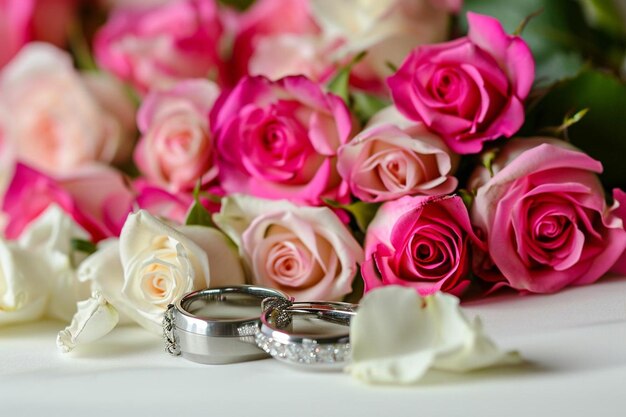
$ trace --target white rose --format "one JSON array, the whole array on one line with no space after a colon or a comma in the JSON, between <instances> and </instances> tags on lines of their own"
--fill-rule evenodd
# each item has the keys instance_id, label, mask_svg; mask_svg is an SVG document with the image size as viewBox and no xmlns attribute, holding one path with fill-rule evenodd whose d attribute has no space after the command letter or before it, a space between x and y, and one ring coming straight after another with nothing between
<instances>
[{"instance_id":1,"label":"white rose","mask_svg":"<svg viewBox=\"0 0 626 417\"><path fill-rule=\"evenodd\" d=\"M47 315L53 318L69 322L76 311L76 302L87 297L90 292L89 285L83 284L78 281L76 274L76 267L84 259L84 254L75 252L72 247L72 239L89 240L89 234L59 207L55 204L51 204L48 208L31 223L21 234L18 242L21 247L32 254L33 260L44 264L46 269L46 285L49 295L49 302L47 308Z\"/></svg>"},{"instance_id":2,"label":"white rose","mask_svg":"<svg viewBox=\"0 0 626 417\"><path fill-rule=\"evenodd\" d=\"M30 43L0 72L0 101L10 112L10 118L5 120L4 131L5 138L17 158L49 173L58 174L68 173L80 166L93 161L109 162L115 158L123 139L121 123L107 111L93 95L79 74L73 67L70 55L50 44Z\"/></svg>"},{"instance_id":3,"label":"white rose","mask_svg":"<svg viewBox=\"0 0 626 417\"><path fill-rule=\"evenodd\" d=\"M397 286L388 286L369 292L361 301L358 312L351 324L350 337L352 348L352 361L347 370L355 377L370 383L399 384L410 384L419 380L432 368L446 371L465 372L500 365L518 364L522 361L518 353L500 350L484 332L478 317L473 322L468 320L459 306L459 299L449 294L439 293L422 298L414 289Z\"/></svg>"},{"instance_id":4,"label":"white rose","mask_svg":"<svg viewBox=\"0 0 626 417\"><path fill-rule=\"evenodd\" d=\"M139 211L128 216L119 240L107 242L98 251L83 262L79 272L81 279L92 281L108 302L121 312L147 329L160 334L162 316L168 305L177 301L186 293L212 286L235 285L244 284L244 274L235 249L222 233L214 229L198 226L184 226L174 229L144 211Z\"/></svg>"},{"instance_id":5,"label":"white rose","mask_svg":"<svg viewBox=\"0 0 626 417\"><path fill-rule=\"evenodd\" d=\"M39 319L44 314L48 298L48 290L46 282L46 265L30 252L10 242L0 239L0 325L12 324Z\"/></svg>"},{"instance_id":6,"label":"white rose","mask_svg":"<svg viewBox=\"0 0 626 417\"><path fill-rule=\"evenodd\" d=\"M455 2L447 0L311 0L312 13L326 35L344 40L345 44L342 53L347 54L368 50L365 63L381 77L389 74L388 61L399 66L407 54L417 45L440 42L446 39L449 25L449 11L457 9Z\"/></svg>"},{"instance_id":7,"label":"white rose","mask_svg":"<svg viewBox=\"0 0 626 417\"><path fill-rule=\"evenodd\" d=\"M258 285L279 289L299 300L338 300L351 292L351 285L363 256L362 249L336 215L328 207L298 207L286 201L271 201L240 195L234 195L223 199L220 213L213 216L214 220L239 247L240 253L245 262L252 281Z\"/></svg>"}]
</instances>

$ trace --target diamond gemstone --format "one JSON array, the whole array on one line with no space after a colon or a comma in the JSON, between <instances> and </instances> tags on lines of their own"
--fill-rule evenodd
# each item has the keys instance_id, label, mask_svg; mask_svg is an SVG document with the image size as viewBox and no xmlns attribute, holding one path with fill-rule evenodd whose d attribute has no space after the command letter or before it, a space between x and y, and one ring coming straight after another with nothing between
<instances>
[{"instance_id":1,"label":"diamond gemstone","mask_svg":"<svg viewBox=\"0 0 626 417\"><path fill-rule=\"evenodd\" d=\"M351 347L349 343L343 344L319 344L316 340L306 339L301 343L281 342L259 332L255 335L256 343L260 348L274 357L294 363L303 364L334 364L347 361L350 357Z\"/></svg>"}]
</instances>

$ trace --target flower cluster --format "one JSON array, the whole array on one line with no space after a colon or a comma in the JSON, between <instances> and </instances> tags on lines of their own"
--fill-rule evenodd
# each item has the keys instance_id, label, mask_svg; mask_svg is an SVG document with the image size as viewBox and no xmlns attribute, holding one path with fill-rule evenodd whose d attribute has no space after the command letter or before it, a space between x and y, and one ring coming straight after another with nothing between
<instances>
[{"instance_id":1,"label":"flower cluster","mask_svg":"<svg viewBox=\"0 0 626 417\"><path fill-rule=\"evenodd\" d=\"M190 290L247 283L277 288L301 300L357 300L362 293L387 285L407 286L423 296L441 291L461 296L470 292L484 294L502 287L530 293L552 293L570 285L592 284L611 270L626 273L626 194L618 188L610 205L599 177L603 164L563 139L564 129L541 131L529 122L529 105L537 86L533 53L521 35L508 33L495 17L467 12L467 34L452 26L462 7L461 0L258 0L243 11L214 0L118 1L100 5L109 18L86 38L71 43L92 46L66 51L61 23L78 14L78 1L6 1L0 3L0 48L0 189L3 235L0 241L0 324L37 319L46 314L69 321L78 309L71 326L58 337L64 350L108 332L119 321L131 320L157 333L164 310ZM50 27L40 27L50 2L59 16Z\"/></svg>"}]
</instances>

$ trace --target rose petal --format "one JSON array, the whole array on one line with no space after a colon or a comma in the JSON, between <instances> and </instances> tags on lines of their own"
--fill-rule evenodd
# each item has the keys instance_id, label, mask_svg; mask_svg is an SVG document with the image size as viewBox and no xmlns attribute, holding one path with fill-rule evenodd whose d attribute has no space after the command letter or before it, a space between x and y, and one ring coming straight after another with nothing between
<instances>
[{"instance_id":1,"label":"rose petal","mask_svg":"<svg viewBox=\"0 0 626 417\"><path fill-rule=\"evenodd\" d=\"M56 341L58 348L64 353L68 353L78 345L92 342L99 339L107 334L117 325L119 318L117 311L112 305L107 302L100 292L97 291L92 294L91 298L77 303L78 310L74 316L70 325L58 333Z\"/></svg>"}]
</instances>

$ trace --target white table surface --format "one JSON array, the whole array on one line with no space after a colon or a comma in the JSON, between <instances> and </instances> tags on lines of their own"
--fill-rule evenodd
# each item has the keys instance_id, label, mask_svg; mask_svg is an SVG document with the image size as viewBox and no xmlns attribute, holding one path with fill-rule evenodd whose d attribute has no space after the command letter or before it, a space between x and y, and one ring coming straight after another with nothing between
<instances>
[{"instance_id":1,"label":"white table surface","mask_svg":"<svg viewBox=\"0 0 626 417\"><path fill-rule=\"evenodd\" d=\"M480 314L488 332L501 347L520 350L529 363L520 367L496 369L463 375L431 373L418 385L407 387L368 386L342 373L311 373L289 368L270 359L253 362L217 366L201 365L165 355L159 338L133 326L119 328L96 344L80 347L70 354L58 353L54 338L62 323L42 322L0 329L0 416L53 416L57 415L106 416L130 415L169 416L198 415L210 417L237 416L385 416L465 416L562 416L573 417L626 416L626 278L613 277L587 287L572 288L551 296L498 296L464 305L470 315Z\"/></svg>"}]
</instances>

